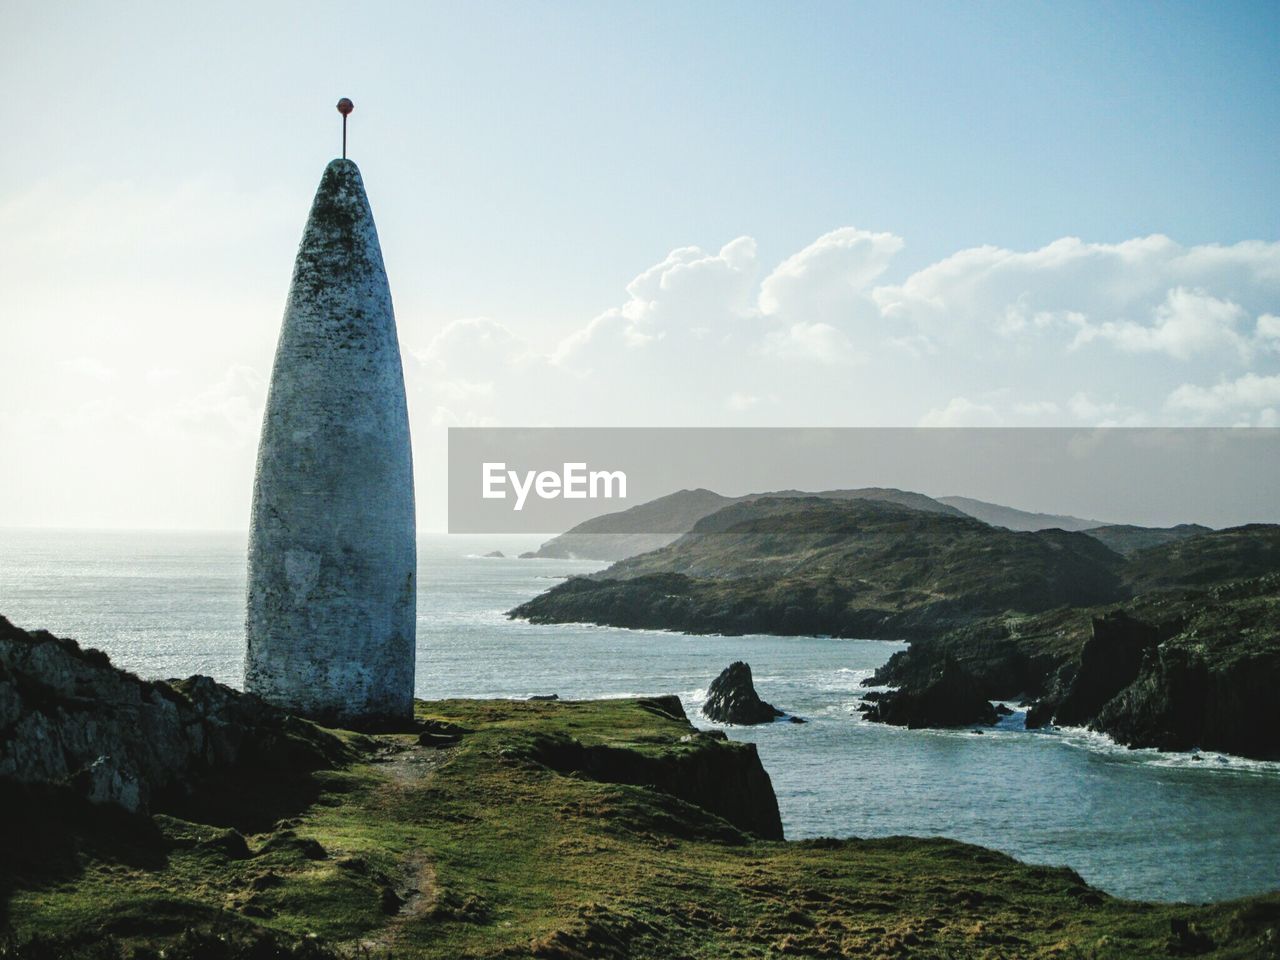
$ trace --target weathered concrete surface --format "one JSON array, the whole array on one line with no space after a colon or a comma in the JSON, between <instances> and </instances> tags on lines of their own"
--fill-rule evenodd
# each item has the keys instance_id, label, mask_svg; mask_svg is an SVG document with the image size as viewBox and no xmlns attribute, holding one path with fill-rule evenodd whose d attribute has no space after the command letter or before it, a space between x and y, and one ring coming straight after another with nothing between
<instances>
[{"instance_id":1,"label":"weathered concrete surface","mask_svg":"<svg viewBox=\"0 0 1280 960\"><path fill-rule=\"evenodd\" d=\"M343 722L409 718L412 714L416 597L415 517L410 436L400 354L391 298L375 226L358 168L349 160L333 160L324 171L299 248L275 362L259 448L250 533L245 687L268 701L307 716Z\"/></svg>"}]
</instances>

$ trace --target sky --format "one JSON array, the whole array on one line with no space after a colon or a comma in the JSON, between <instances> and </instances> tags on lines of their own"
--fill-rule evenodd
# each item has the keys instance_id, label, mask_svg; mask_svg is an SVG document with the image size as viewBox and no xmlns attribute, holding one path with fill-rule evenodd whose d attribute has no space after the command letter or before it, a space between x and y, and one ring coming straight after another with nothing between
<instances>
[{"instance_id":1,"label":"sky","mask_svg":"<svg viewBox=\"0 0 1280 960\"><path fill-rule=\"evenodd\" d=\"M0 526L243 529L247 523L257 437L293 256L321 170L341 146L337 97L354 99L349 146L370 192L396 305L414 437L421 530L443 527L446 426L957 426L1280 425L1280 7L1273 3L750 3L56 4L4 1L0 53L5 125L0 170Z\"/></svg>"}]
</instances>

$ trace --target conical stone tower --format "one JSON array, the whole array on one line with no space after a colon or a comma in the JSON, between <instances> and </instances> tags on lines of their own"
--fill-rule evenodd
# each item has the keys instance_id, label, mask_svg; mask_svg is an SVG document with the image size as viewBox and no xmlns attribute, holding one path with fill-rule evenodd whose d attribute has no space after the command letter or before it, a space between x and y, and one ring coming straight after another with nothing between
<instances>
[{"instance_id":1,"label":"conical stone tower","mask_svg":"<svg viewBox=\"0 0 1280 960\"><path fill-rule=\"evenodd\" d=\"M260 442L253 498L248 567L246 690L292 711L327 721L371 724L412 716L416 603L415 514L410 436L401 360L391 297L373 218L357 165L344 159L329 163L316 194L297 255L274 366Z\"/></svg>"}]
</instances>

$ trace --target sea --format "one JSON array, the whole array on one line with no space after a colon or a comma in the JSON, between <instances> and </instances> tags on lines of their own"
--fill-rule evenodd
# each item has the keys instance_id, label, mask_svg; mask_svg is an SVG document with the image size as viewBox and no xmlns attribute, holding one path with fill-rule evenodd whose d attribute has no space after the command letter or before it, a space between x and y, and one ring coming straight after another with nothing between
<instances>
[{"instance_id":1,"label":"sea","mask_svg":"<svg viewBox=\"0 0 1280 960\"><path fill-rule=\"evenodd\" d=\"M867 679L902 643L821 637L703 636L574 625L535 625L507 619L504 612L570 576L602 568L592 561L516 559L538 542L529 538L438 536L420 539L416 691L419 698L558 696L578 699L677 693L696 726L713 729L699 709L710 681L734 659L749 662L762 697L808 723L725 728L730 738L755 742L775 788L787 837L945 836L994 848L1028 862L1069 866L1090 883L1119 897L1203 903L1280 889L1280 763L1252 761L1213 753L1173 754L1127 749L1086 730L1026 731L1019 705L994 730L914 731L867 723L857 710ZM21 627L46 629L107 652L115 664L148 679L205 674L234 687L242 686L246 545L244 534L0 529L0 614Z\"/></svg>"}]
</instances>

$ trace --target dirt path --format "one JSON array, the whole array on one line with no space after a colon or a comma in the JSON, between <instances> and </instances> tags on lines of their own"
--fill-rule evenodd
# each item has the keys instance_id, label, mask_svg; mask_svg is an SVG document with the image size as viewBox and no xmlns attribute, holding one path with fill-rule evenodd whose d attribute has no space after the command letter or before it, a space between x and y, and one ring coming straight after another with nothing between
<instances>
[{"instance_id":1,"label":"dirt path","mask_svg":"<svg viewBox=\"0 0 1280 960\"><path fill-rule=\"evenodd\" d=\"M388 922L372 935L354 943L358 950L366 951L372 960L390 952L397 946L401 929L405 924L428 915L436 904L438 888L434 868L426 851L414 850L400 862L386 895L386 906L389 912ZM389 791L405 791L418 788L427 783L454 750L450 747L425 747L404 738L389 738L384 739L386 751L380 752L379 760L390 779L381 789Z\"/></svg>"}]
</instances>

